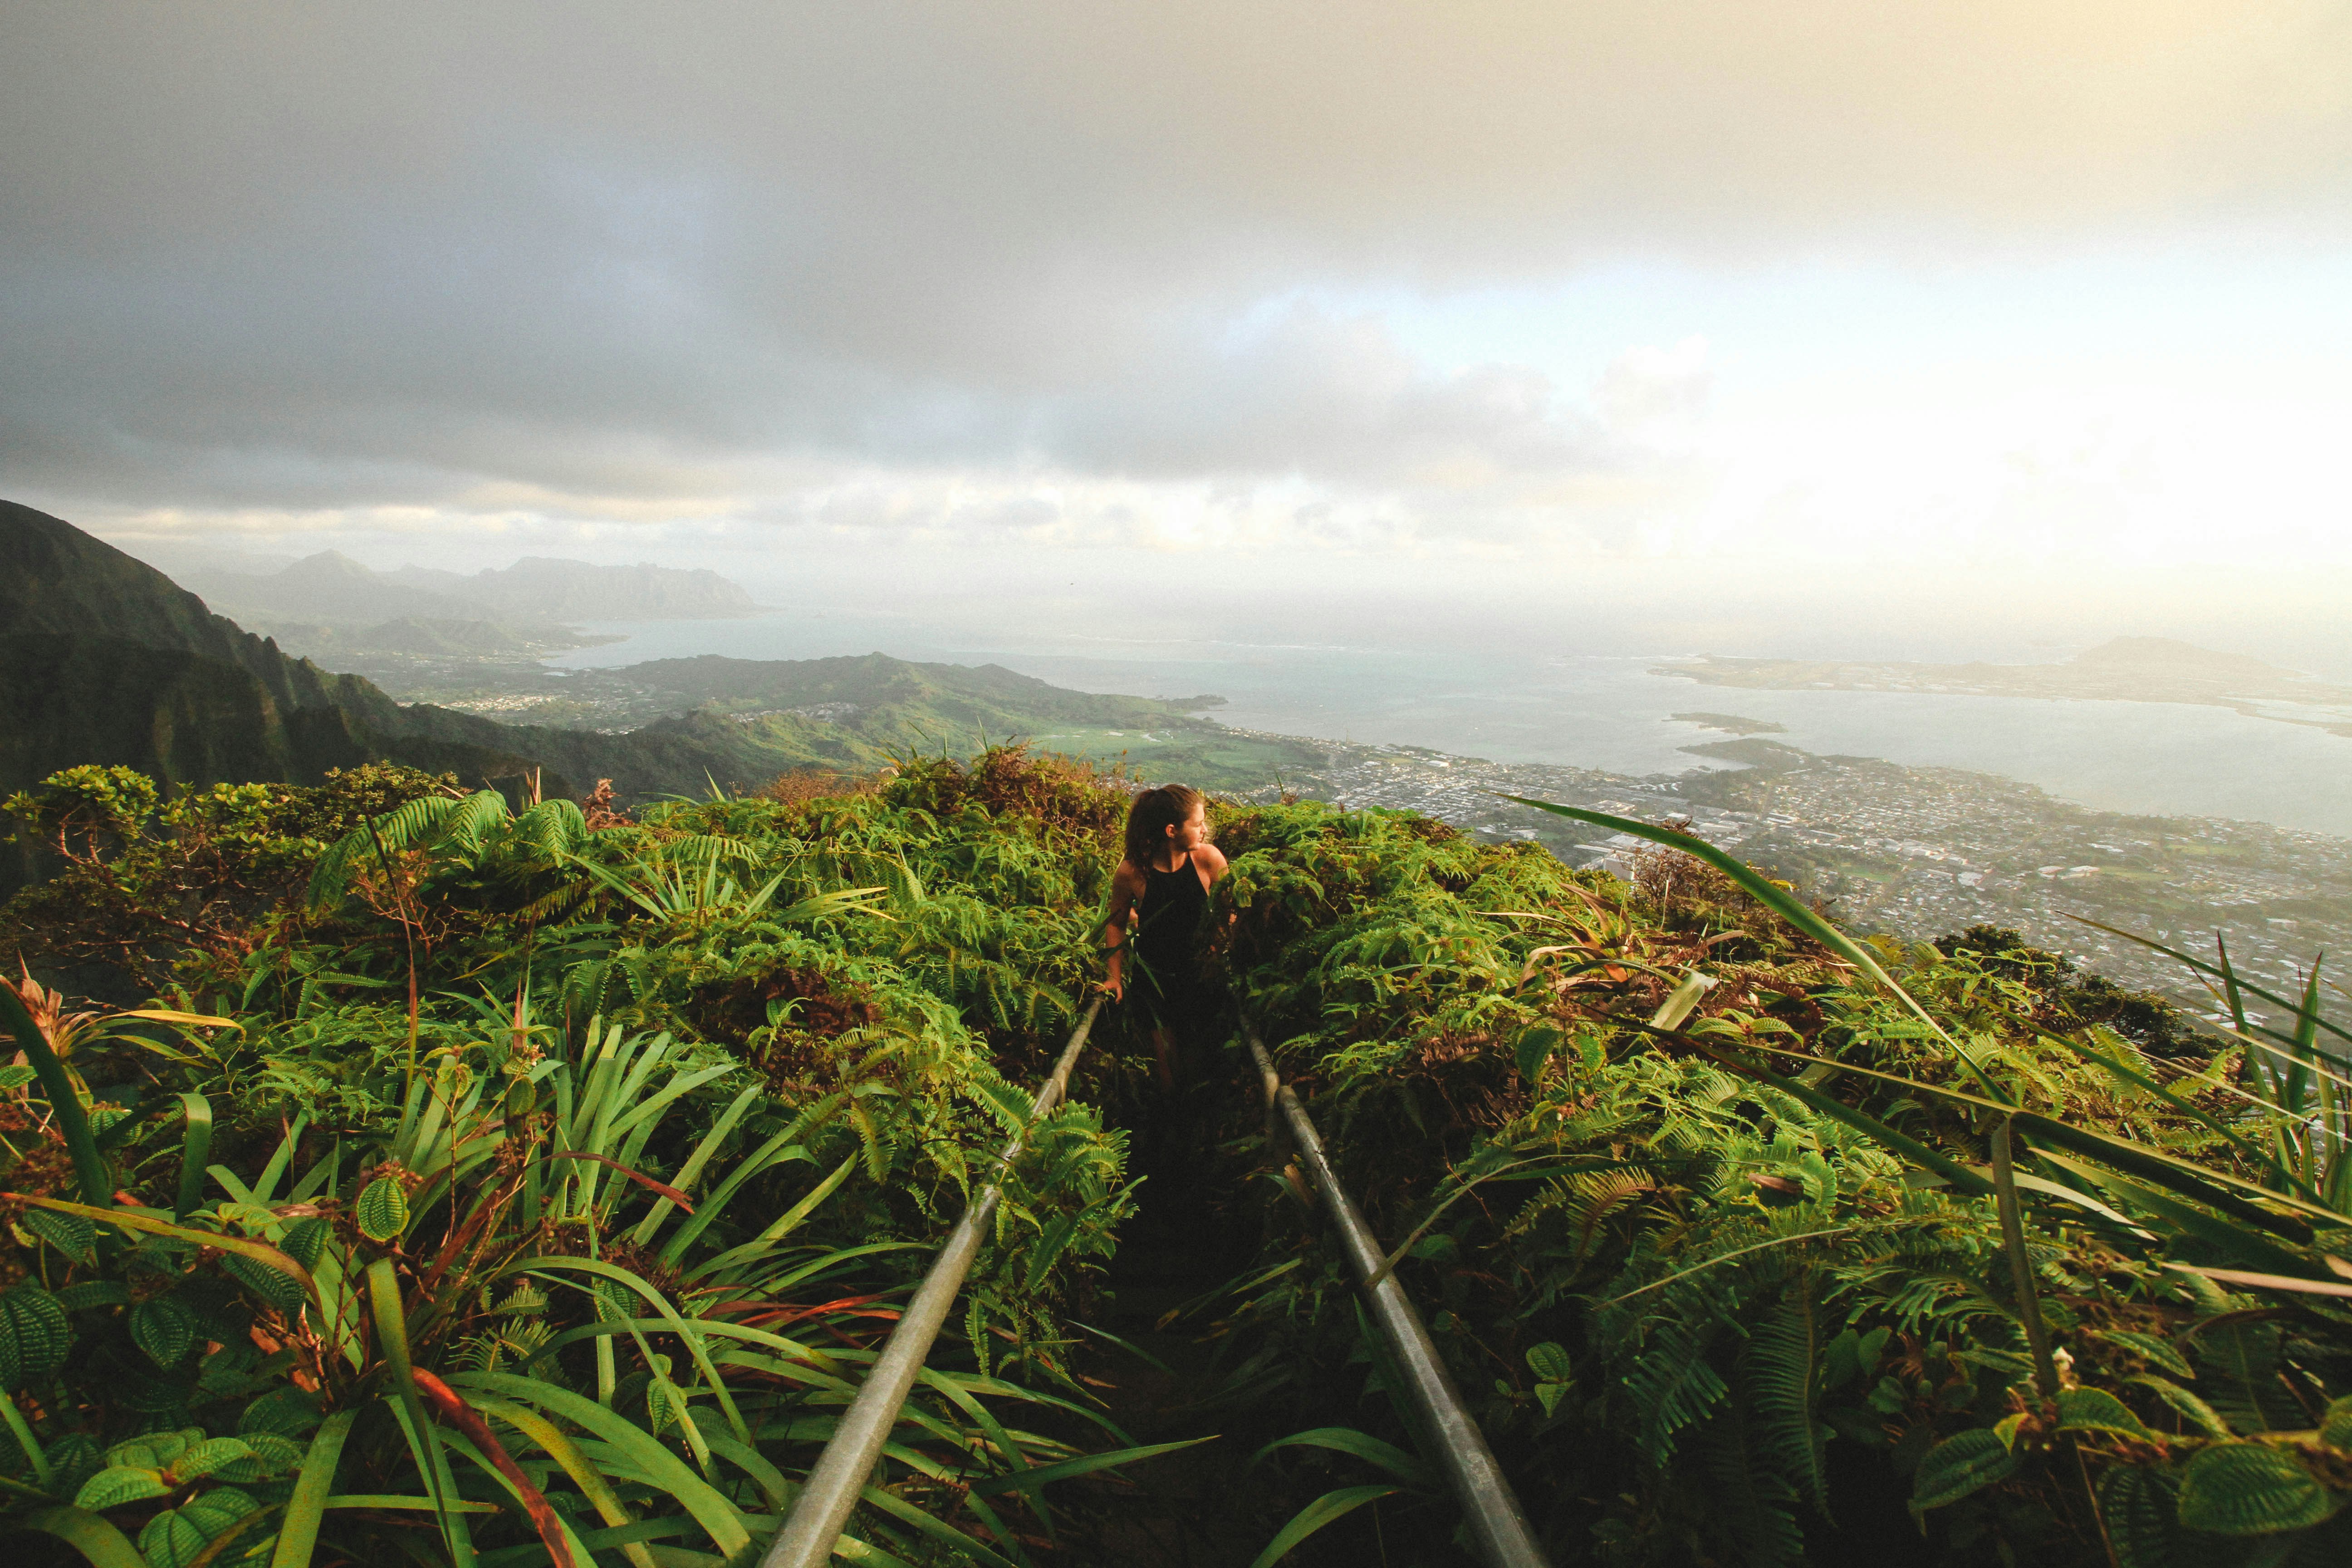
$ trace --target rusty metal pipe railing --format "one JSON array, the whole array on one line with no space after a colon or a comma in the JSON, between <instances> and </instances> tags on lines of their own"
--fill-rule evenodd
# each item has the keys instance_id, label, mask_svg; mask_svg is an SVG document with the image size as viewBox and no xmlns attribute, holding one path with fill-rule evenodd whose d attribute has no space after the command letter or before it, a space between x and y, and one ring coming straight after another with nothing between
<instances>
[{"instance_id":1,"label":"rusty metal pipe railing","mask_svg":"<svg viewBox=\"0 0 2352 1568\"><path fill-rule=\"evenodd\" d=\"M1269 1121L1276 1102L1299 1158L1336 1231L1359 1283L1377 1279L1366 1296L1370 1315L1404 1383L1398 1404L1430 1461L1441 1472L1461 1510L1475 1549L1488 1568L1549 1568L1531 1525L1399 1281L1383 1268L1383 1253L1332 1171L1317 1131L1293 1090L1282 1082L1255 1026L1244 1017L1243 1030L1269 1099Z\"/></svg>"},{"instance_id":2,"label":"rusty metal pipe railing","mask_svg":"<svg viewBox=\"0 0 2352 1568\"><path fill-rule=\"evenodd\" d=\"M992 1224L1002 1196L1003 1173L1025 1147L1026 1127L999 1154L1000 1173L971 1201L898 1321L802 1489L760 1568L824 1568L871 1476L881 1452ZM1032 1107L1032 1123L1047 1113L1066 1097L1069 1077L1103 1003L1098 994L1089 1005Z\"/></svg>"}]
</instances>

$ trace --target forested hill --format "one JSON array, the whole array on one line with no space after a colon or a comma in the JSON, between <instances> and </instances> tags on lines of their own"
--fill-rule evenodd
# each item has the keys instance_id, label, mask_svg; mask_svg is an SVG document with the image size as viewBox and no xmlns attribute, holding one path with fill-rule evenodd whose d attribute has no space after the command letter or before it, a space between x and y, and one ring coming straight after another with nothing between
<instances>
[{"instance_id":1,"label":"forested hill","mask_svg":"<svg viewBox=\"0 0 2352 1568\"><path fill-rule=\"evenodd\" d=\"M677 659L572 677L578 689L625 693L625 700L557 707L572 726L515 726L425 703L402 705L365 679L332 673L243 629L155 570L58 518L0 500L0 798L78 764L128 765L167 784L257 781L316 784L328 770L383 760L457 774L468 785L513 778L539 767L547 794L573 795L609 777L623 800L761 784L794 767L875 767L912 748L963 750L1045 723L1149 726L1183 721L1185 704L1067 691L1002 668L911 664L880 655L804 661Z\"/></svg>"},{"instance_id":2,"label":"forested hill","mask_svg":"<svg viewBox=\"0 0 2352 1568\"><path fill-rule=\"evenodd\" d=\"M261 780L314 783L326 770L383 758L478 779L514 774L530 764L509 731L472 716L403 707L368 682L286 657L274 643L244 631L156 571L58 519L16 503L0 500L0 794L26 788L59 768L89 763L129 765L171 782Z\"/></svg>"}]
</instances>

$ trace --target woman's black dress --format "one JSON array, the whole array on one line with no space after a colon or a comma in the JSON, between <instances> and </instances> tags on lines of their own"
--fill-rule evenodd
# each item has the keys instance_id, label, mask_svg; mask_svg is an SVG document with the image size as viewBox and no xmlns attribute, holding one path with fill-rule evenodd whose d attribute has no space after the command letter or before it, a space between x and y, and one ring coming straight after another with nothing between
<instances>
[{"instance_id":1,"label":"woman's black dress","mask_svg":"<svg viewBox=\"0 0 2352 1568\"><path fill-rule=\"evenodd\" d=\"M1221 992L1202 977L1200 944L1210 899L1189 854L1171 871L1145 865L1146 885L1132 947L1140 973L1129 993L1139 998L1157 1026L1166 1028L1181 1043L1195 1040L1216 1019Z\"/></svg>"}]
</instances>

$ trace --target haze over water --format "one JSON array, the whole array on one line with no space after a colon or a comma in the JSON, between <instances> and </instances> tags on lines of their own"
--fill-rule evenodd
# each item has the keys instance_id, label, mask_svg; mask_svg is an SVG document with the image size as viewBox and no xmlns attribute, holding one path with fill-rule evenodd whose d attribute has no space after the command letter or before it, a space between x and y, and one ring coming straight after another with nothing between
<instances>
[{"instance_id":1,"label":"haze over water","mask_svg":"<svg viewBox=\"0 0 2352 1568\"><path fill-rule=\"evenodd\" d=\"M1116 638L1006 616L992 628L945 628L926 615L833 611L739 621L611 625L626 640L567 654L551 663L577 668L711 653L743 658L804 658L877 650L916 660L997 665L1079 689L1165 696L1217 693L1229 700L1209 715L1234 726L1338 740L1420 746L1496 760L1581 766L1643 775L1712 764L1680 749L1728 736L1668 719L1675 712L1732 714L1786 725L1769 739L1810 751L2001 774L2093 808L2147 815L2222 816L2352 837L2352 740L2214 707L2160 702L2076 701L1923 693L1731 689L1650 673L1692 649L1533 657L1523 649L1265 642L1183 637Z\"/></svg>"}]
</instances>

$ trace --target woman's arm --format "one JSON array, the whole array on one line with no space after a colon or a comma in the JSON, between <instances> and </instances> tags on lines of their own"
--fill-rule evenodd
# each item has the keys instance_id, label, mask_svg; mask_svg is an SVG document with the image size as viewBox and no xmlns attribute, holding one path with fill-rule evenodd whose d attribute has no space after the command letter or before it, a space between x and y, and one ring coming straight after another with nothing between
<instances>
[{"instance_id":1,"label":"woman's arm","mask_svg":"<svg viewBox=\"0 0 2352 1568\"><path fill-rule=\"evenodd\" d=\"M1214 845L1205 843L1196 846L1192 852L1192 858L1196 870L1202 876L1205 885L1212 885L1225 875L1230 868L1227 858Z\"/></svg>"},{"instance_id":2,"label":"woman's arm","mask_svg":"<svg viewBox=\"0 0 2352 1568\"><path fill-rule=\"evenodd\" d=\"M1141 878L1129 862L1122 861L1114 876L1110 907L1105 928L1105 942L1108 949L1108 975L1101 987L1116 1000L1123 1000L1123 963L1128 918L1140 891Z\"/></svg>"}]
</instances>

